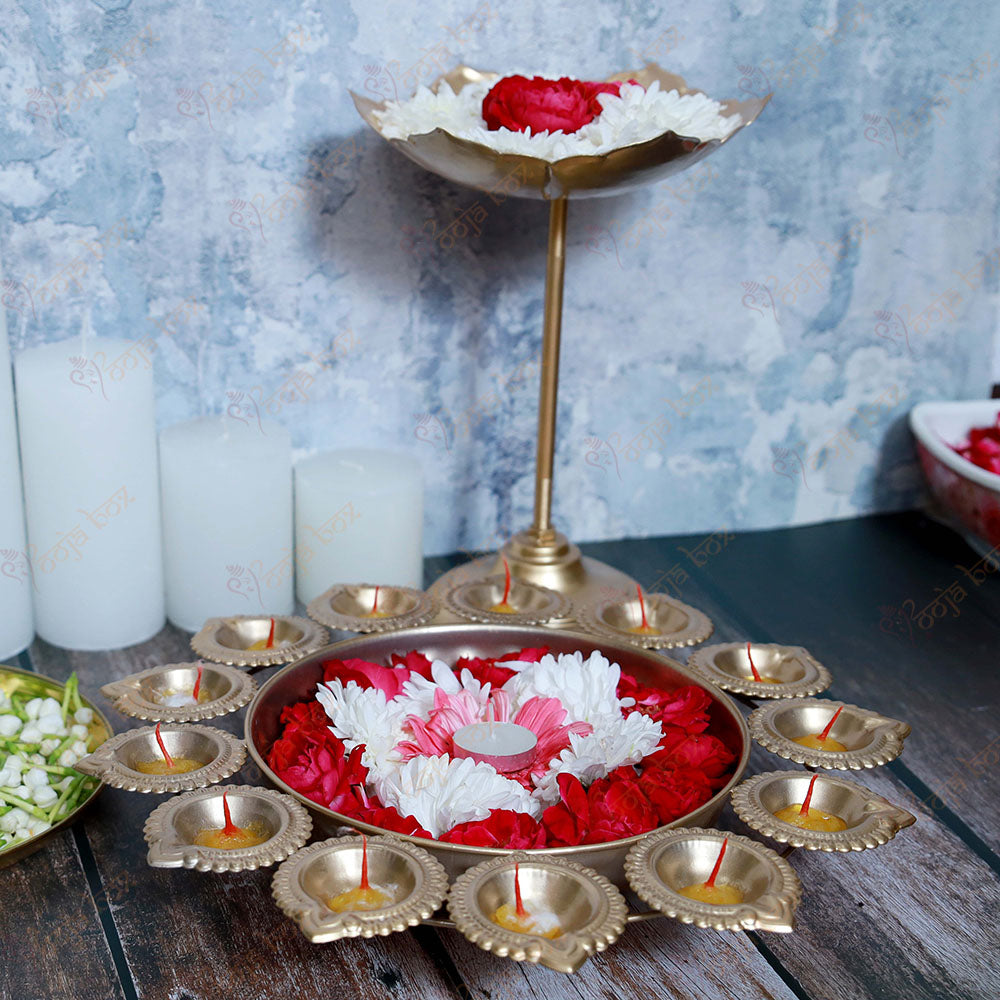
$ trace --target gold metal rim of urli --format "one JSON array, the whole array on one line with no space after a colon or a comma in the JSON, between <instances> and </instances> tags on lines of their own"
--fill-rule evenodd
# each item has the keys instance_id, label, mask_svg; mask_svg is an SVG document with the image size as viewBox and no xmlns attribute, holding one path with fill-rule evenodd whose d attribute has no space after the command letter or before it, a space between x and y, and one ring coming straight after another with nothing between
<instances>
[{"instance_id":1,"label":"gold metal rim of urli","mask_svg":"<svg viewBox=\"0 0 1000 1000\"><path fill-rule=\"evenodd\" d=\"M384 618L368 618L343 614L336 611L331 607L333 599L341 594L365 588L374 588L374 584L336 584L309 603L306 609L308 615L322 625L338 630L365 634L399 630L404 628L417 627L430 621L439 613L440 605L436 598L425 592L411 587L379 585L381 590L389 590L406 593L415 598L417 603L413 610L402 614L390 615Z\"/></svg>"},{"instance_id":2,"label":"gold metal rim of urli","mask_svg":"<svg viewBox=\"0 0 1000 1000\"><path fill-rule=\"evenodd\" d=\"M199 663L187 662L166 664L133 674L105 685L100 690L103 695L113 701L114 708L120 713L134 718L156 722L192 722L208 720L233 713L250 702L257 690L256 680L246 672L225 664L213 662L203 665L225 676L231 684L229 692L219 698L189 706L166 706L148 700L141 695L141 685L143 681L160 673L176 669L197 669Z\"/></svg>"},{"instance_id":3,"label":"gold metal rim of urli","mask_svg":"<svg viewBox=\"0 0 1000 1000\"><path fill-rule=\"evenodd\" d=\"M160 794L200 789L224 780L240 770L247 758L244 742L227 732L208 726L179 723L169 723L160 726L161 734L175 732L185 733L194 732L207 738L216 747L216 755L211 761L197 770L170 775L155 775L134 771L117 760L114 752L123 745L137 737L155 733L155 727L148 726L125 731L107 741L76 765L76 769L95 776L112 787L133 792Z\"/></svg>"},{"instance_id":4,"label":"gold metal rim of urli","mask_svg":"<svg viewBox=\"0 0 1000 1000\"><path fill-rule=\"evenodd\" d=\"M828 689L832 683L832 676L827 668L820 663L804 647L775 644L750 644L758 648L779 650L800 659L805 669L805 676L796 681L773 684L741 679L715 666L715 656L722 652L746 648L744 643L735 642L709 645L692 652L687 663L702 676L724 690L758 699L779 700L812 696Z\"/></svg>"},{"instance_id":5,"label":"gold metal rim of urli","mask_svg":"<svg viewBox=\"0 0 1000 1000\"><path fill-rule=\"evenodd\" d=\"M519 579L514 581L517 586L535 591L545 599L545 603L533 611L502 613L480 608L469 601L465 593L472 588L478 588L492 579L487 578L461 583L450 589L444 597L444 604L447 610L465 621L480 624L527 626L543 625L551 621L568 618L572 612L572 603L565 595L546 587Z\"/></svg>"},{"instance_id":6,"label":"gold metal rim of urli","mask_svg":"<svg viewBox=\"0 0 1000 1000\"><path fill-rule=\"evenodd\" d=\"M710 828L682 828L648 836L629 849L624 868L629 885L642 900L667 916L703 928L733 931L760 929L791 931L794 912L802 897L802 885L791 865L771 849L747 837ZM777 876L777 887L753 901L723 906L704 903L682 896L660 878L656 871L655 862L661 848L672 843L694 839L718 840L720 846L724 840L749 852L761 868L768 869ZM769 876L769 883L776 880Z\"/></svg>"},{"instance_id":7,"label":"gold metal rim of urli","mask_svg":"<svg viewBox=\"0 0 1000 1000\"><path fill-rule=\"evenodd\" d=\"M795 778L810 778L809 773L800 771L775 771L756 775L736 787L732 794L732 807L742 821L758 832L777 841L808 850L846 853L875 848L889 842L901 830L916 822L916 817L863 786L839 776L824 773L818 776L817 784L828 782L841 786L864 801L867 816L859 825L842 831L815 831L802 829L777 819L762 803L760 792L768 784Z\"/></svg>"},{"instance_id":8,"label":"gold metal rim of urli","mask_svg":"<svg viewBox=\"0 0 1000 1000\"><path fill-rule=\"evenodd\" d=\"M667 594L644 594L647 608L666 605L686 615L689 621L686 626L673 632L656 635L647 635L622 632L605 622L602 615L612 605L624 603L616 599L578 605L575 610L581 628L590 634L613 639L644 649L660 649L683 648L701 643L711 636L714 630L714 624L705 613Z\"/></svg>"},{"instance_id":9,"label":"gold metal rim of urli","mask_svg":"<svg viewBox=\"0 0 1000 1000\"><path fill-rule=\"evenodd\" d=\"M806 766L834 770L862 770L881 766L897 758L903 750L903 740L912 730L908 724L853 705L834 700L814 699L798 701L791 705L788 701L776 701L759 707L750 714L747 721L752 738L760 745L778 756ZM841 718L853 715L867 720L873 741L866 747L843 751L830 751L808 748L779 733L774 725L774 718L778 713L812 705L830 709L831 716L841 705L844 709Z\"/></svg>"},{"instance_id":10,"label":"gold metal rim of urli","mask_svg":"<svg viewBox=\"0 0 1000 1000\"><path fill-rule=\"evenodd\" d=\"M331 851L361 847L364 839L360 836L341 836L318 842L298 851L277 870L272 880L272 895L279 909L299 925L303 933L313 942L325 942L347 937L373 937L403 931L426 920L440 907L448 892L448 877L443 866L426 851L391 835L367 837L368 849L381 847L402 856L416 876L414 891L392 906L378 910L334 912L306 892L301 885L300 872L318 855Z\"/></svg>"},{"instance_id":11,"label":"gold metal rim of urli","mask_svg":"<svg viewBox=\"0 0 1000 1000\"><path fill-rule=\"evenodd\" d=\"M177 867L215 873L248 871L270 866L287 858L307 842L312 829L312 819L307 810L291 797L277 791L249 785L215 786L190 791L172 798L156 807L146 819L143 830L144 838L149 846L148 863L153 867ZM281 814L281 822L277 832L266 841L253 847L225 850L184 843L172 836L174 815L190 802L219 796L224 792L247 797L267 799Z\"/></svg>"},{"instance_id":12,"label":"gold metal rim of urli","mask_svg":"<svg viewBox=\"0 0 1000 1000\"><path fill-rule=\"evenodd\" d=\"M326 630L310 619L296 616L278 615L249 614L210 618L190 642L192 648L200 657L218 663L241 667L268 666L290 663L314 652L328 644L329 638ZM302 638L285 646L259 650L242 650L220 643L216 637L218 630L235 622L264 618L284 622L303 630Z\"/></svg>"},{"instance_id":13,"label":"gold metal rim of urli","mask_svg":"<svg viewBox=\"0 0 1000 1000\"><path fill-rule=\"evenodd\" d=\"M627 907L624 897L609 880L592 869L574 861L551 858L537 858L522 851L479 863L461 874L454 882L448 895L448 911L458 931L480 948L502 957L542 964L559 971L573 972L592 954L603 951L623 933L626 923ZM500 870L513 868L515 862L522 867L563 874L589 885L600 903L595 917L581 928L565 932L553 940L509 930L497 924L479 908L476 901L481 884Z\"/></svg>"}]
</instances>

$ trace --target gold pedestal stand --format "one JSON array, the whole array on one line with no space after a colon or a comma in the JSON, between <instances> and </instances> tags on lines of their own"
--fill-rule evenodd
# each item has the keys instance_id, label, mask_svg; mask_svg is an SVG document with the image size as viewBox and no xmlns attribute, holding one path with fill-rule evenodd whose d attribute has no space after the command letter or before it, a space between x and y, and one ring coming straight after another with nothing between
<instances>
[{"instance_id":1,"label":"gold pedestal stand","mask_svg":"<svg viewBox=\"0 0 1000 1000\"><path fill-rule=\"evenodd\" d=\"M506 558L513 577L549 588L579 601L587 601L616 592L633 592L636 584L628 575L600 561L581 555L579 548L551 526L551 513L565 255L568 198L560 197L550 201L550 212L546 278L533 523L531 527L513 536L503 547L499 554L482 557L445 573L429 589L438 598L458 584L503 573L502 557ZM568 617L549 622L554 627L571 627L576 619ZM445 611L438 621L457 621Z\"/></svg>"}]
</instances>

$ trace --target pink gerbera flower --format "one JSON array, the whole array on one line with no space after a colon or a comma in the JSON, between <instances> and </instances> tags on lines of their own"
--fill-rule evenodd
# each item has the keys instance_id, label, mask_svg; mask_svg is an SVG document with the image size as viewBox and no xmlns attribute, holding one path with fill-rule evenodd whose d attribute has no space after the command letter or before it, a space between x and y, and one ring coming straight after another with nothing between
<instances>
[{"instance_id":1,"label":"pink gerbera flower","mask_svg":"<svg viewBox=\"0 0 1000 1000\"><path fill-rule=\"evenodd\" d=\"M492 708L492 718L499 722L511 721L532 731L537 739L534 758L522 771L504 775L532 789L532 776L543 774L548 770L550 762L569 746L571 734L588 735L594 731L589 723L579 722L563 725L567 713L558 699L535 696L526 701L514 717L510 718L511 704L510 697L505 691L496 691L489 697L487 705ZM440 689L435 690L434 706L426 720L415 715L407 716L406 723L414 735L413 741L400 741L395 747L404 761L419 756L453 755L452 737L455 731L467 725L488 720L487 710L468 690L450 694Z\"/></svg>"}]
</instances>

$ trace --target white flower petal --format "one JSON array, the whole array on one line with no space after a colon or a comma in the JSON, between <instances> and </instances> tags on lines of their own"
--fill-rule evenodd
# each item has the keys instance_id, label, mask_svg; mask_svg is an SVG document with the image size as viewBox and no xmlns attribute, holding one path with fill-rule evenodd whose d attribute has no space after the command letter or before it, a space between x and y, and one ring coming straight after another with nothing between
<instances>
[{"instance_id":1,"label":"white flower petal","mask_svg":"<svg viewBox=\"0 0 1000 1000\"><path fill-rule=\"evenodd\" d=\"M353 681L344 686L340 680L318 686L317 697L331 721L330 730L343 741L348 752L362 742L367 746L361 760L369 769L397 762L400 758L393 748L404 736L402 727L406 712L396 699L388 703L384 692L377 688L362 689Z\"/></svg>"}]
</instances>

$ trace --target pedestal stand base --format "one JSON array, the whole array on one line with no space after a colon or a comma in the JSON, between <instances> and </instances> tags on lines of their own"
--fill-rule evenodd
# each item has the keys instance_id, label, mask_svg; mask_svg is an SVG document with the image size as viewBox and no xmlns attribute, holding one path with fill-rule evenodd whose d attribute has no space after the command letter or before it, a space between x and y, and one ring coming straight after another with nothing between
<instances>
[{"instance_id":1,"label":"pedestal stand base","mask_svg":"<svg viewBox=\"0 0 1000 1000\"><path fill-rule=\"evenodd\" d=\"M636 582L626 574L600 561L581 555L579 548L558 532L552 531L541 533L529 529L516 534L499 553L485 556L456 567L441 576L430 586L430 592L440 599L453 587L466 582L504 574L501 556L507 559L513 577L554 590L569 597L573 602L608 599L619 593L624 597L635 593ZM577 625L575 618L568 617L547 622L548 627L571 629ZM445 610L434 621L438 623L454 622L459 620Z\"/></svg>"}]
</instances>

